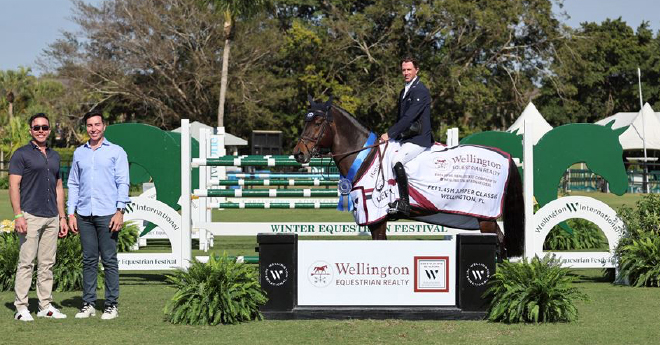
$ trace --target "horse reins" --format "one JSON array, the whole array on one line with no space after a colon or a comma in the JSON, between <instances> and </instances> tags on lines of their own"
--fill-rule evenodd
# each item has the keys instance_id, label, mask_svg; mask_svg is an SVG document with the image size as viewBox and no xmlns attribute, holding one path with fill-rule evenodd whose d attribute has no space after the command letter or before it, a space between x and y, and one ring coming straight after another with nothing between
<instances>
[{"instance_id":1,"label":"horse reins","mask_svg":"<svg viewBox=\"0 0 660 345\"><path fill-rule=\"evenodd\" d=\"M384 142L380 141L374 144L362 147L362 148L347 152L336 154L331 154L331 157L342 156L345 156L337 160L337 164L343 159L353 154L360 152L364 150L373 148L377 148L381 145L385 144L384 152L386 151L389 143L389 140ZM375 188L380 191L384 187L384 179L385 181L384 173L382 168L383 154L381 154L379 149L378 155L379 167L378 174L380 174L383 181L383 185L382 186Z\"/></svg>"},{"instance_id":2,"label":"horse reins","mask_svg":"<svg viewBox=\"0 0 660 345\"><path fill-rule=\"evenodd\" d=\"M327 112L319 111L314 111L315 115L320 116L324 118L320 132L316 137L308 137L302 134L301 135L298 142L302 142L307 151L313 156L319 156L318 144L324 137L326 129L329 125L330 120L328 120ZM344 156L336 161L337 166L341 160L353 154L369 149L378 147L384 143L386 151L390 141L383 142L379 141L380 142L347 152L336 154L329 154L333 158L339 156ZM381 176L384 183L384 173L382 167L383 156L379 150L378 154L379 158L379 170L378 172ZM313 143L312 149L309 148L308 143ZM381 190L384 184L381 187L376 189ZM328 168L330 164L328 161ZM325 170L329 172L329 169Z\"/></svg>"}]
</instances>

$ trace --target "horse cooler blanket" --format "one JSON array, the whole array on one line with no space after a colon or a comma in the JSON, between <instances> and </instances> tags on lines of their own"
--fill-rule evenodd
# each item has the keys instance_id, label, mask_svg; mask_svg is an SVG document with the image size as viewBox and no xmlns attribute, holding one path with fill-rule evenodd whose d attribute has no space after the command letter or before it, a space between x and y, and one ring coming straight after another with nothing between
<instances>
[{"instance_id":1,"label":"horse cooler blanket","mask_svg":"<svg viewBox=\"0 0 660 345\"><path fill-rule=\"evenodd\" d=\"M449 148L437 143L405 165L409 184L410 204L414 208L435 212L449 213L487 219L496 219L501 215L504 191L508 181L509 163L509 154L493 148L471 145L466 145ZM392 168L391 160L400 146L399 142L391 140L387 147L381 145L371 161L364 164L371 164L363 175L356 181L350 193L350 197L353 203L353 214L357 224L366 225L382 221L388 214L388 204L400 198ZM382 154L382 171L379 163Z\"/></svg>"}]
</instances>

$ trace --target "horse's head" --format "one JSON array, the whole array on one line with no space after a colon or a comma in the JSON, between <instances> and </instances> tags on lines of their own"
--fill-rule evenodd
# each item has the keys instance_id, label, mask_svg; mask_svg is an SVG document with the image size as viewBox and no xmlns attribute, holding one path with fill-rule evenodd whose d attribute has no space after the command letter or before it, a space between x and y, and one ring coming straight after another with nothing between
<instances>
[{"instance_id":1,"label":"horse's head","mask_svg":"<svg viewBox=\"0 0 660 345\"><path fill-rule=\"evenodd\" d=\"M628 127L622 127L617 129L613 129L614 120L604 126L598 132L599 136L592 137L595 141L593 146L598 148L596 153L588 155L586 163L590 170L599 175L608 181L610 191L615 194L620 195L624 194L627 190L628 186L628 178L625 167L623 163L623 150L618 137L625 132Z\"/></svg>"},{"instance_id":2,"label":"horse's head","mask_svg":"<svg viewBox=\"0 0 660 345\"><path fill-rule=\"evenodd\" d=\"M292 152L297 162L302 163L308 163L312 157L320 155L323 150L328 150L332 147L333 139L334 127L332 115L332 95L327 102L321 103L315 103L312 97L308 95L308 100L310 103L310 108L305 117L305 125L296 146Z\"/></svg>"}]
</instances>

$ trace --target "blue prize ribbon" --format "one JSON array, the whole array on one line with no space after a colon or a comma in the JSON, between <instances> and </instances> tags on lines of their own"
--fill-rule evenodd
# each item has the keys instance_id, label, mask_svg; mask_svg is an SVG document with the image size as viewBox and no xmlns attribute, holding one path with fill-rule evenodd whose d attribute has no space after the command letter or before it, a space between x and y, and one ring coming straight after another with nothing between
<instances>
[{"instance_id":1,"label":"blue prize ribbon","mask_svg":"<svg viewBox=\"0 0 660 345\"><path fill-rule=\"evenodd\" d=\"M369 154L372 148L370 148L361 151L358 155L353 163L350 168L346 176L340 175L340 181L344 180L348 180L351 184L358 170L366 158ZM352 211L354 207L352 200L349 195L345 195L342 193L340 193L338 205L337 210L342 211ZM377 138L376 134L373 132L371 132L367 140L363 146L364 147L370 146L374 144ZM352 189L352 184L350 189L348 190Z\"/></svg>"}]
</instances>

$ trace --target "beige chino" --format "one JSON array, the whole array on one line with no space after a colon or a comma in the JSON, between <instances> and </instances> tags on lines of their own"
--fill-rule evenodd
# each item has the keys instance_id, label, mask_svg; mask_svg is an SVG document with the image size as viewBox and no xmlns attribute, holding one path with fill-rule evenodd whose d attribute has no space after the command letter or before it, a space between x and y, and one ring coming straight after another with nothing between
<instances>
[{"instance_id":1,"label":"beige chino","mask_svg":"<svg viewBox=\"0 0 660 345\"><path fill-rule=\"evenodd\" d=\"M14 304L17 310L28 308L28 295L31 284L34 267L34 260L37 259L37 279L36 290L40 309L46 309L52 300L52 296L53 276L52 269L56 259L56 254L59 225L59 217L39 217L23 212L27 225L27 234L22 234L18 233L20 241L20 250L16 274L15 291L16 296Z\"/></svg>"}]
</instances>

